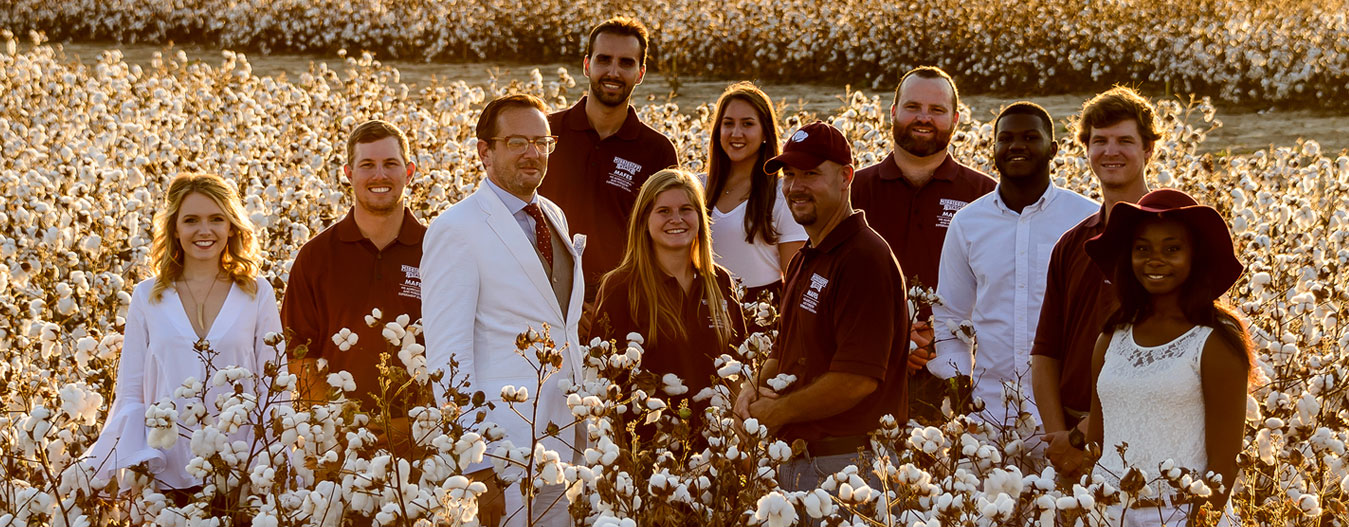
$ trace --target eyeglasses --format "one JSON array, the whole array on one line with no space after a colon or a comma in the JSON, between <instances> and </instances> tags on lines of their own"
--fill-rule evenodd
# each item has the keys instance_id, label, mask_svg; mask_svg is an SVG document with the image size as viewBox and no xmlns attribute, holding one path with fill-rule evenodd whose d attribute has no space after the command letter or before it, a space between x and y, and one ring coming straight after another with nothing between
<instances>
[{"instance_id":1,"label":"eyeglasses","mask_svg":"<svg viewBox=\"0 0 1349 527\"><path fill-rule=\"evenodd\" d=\"M504 142L508 152L515 154L521 154L525 153L528 146L533 145L537 151L543 154L551 154L556 148L558 140L557 136L544 136L531 139L524 136L508 136L506 137L492 137L488 140L495 141L500 141Z\"/></svg>"}]
</instances>

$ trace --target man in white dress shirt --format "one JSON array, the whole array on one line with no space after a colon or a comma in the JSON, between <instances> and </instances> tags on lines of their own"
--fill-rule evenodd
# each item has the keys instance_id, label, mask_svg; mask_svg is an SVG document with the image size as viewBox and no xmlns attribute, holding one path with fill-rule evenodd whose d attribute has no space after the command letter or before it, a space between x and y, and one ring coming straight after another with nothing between
<instances>
[{"instance_id":1,"label":"man in white dress shirt","mask_svg":"<svg viewBox=\"0 0 1349 527\"><path fill-rule=\"evenodd\" d=\"M514 446L530 446L533 437L566 460L572 459L577 427L565 428L562 437L545 437L550 423L563 427L574 422L557 382L560 377L577 378L580 361L577 334L584 288L580 263L584 237L573 244L563 212L552 202L535 193L547 170L548 155L555 148L556 138L551 136L543 102L530 95L511 95L495 99L485 107L476 128L478 154L488 174L475 193L449 208L431 223L426 235L421 270L428 369L446 369L452 356L475 390L482 390L496 407L488 411L487 420L501 426ZM528 523L520 490L505 491L496 485L489 460L468 469L474 477L490 486L479 513L482 524L496 527L505 516L508 525L569 525L569 519L560 486L546 487L536 496ZM516 336L530 328L541 331L543 323L550 326L551 336L563 356L560 370L539 388L536 371L538 361L533 353L516 354ZM538 405L533 428L499 399L503 386L525 387L533 397L518 408L525 415L531 415L531 405ZM445 393L436 393L438 401L445 401Z\"/></svg>"},{"instance_id":2,"label":"man in white dress shirt","mask_svg":"<svg viewBox=\"0 0 1349 527\"><path fill-rule=\"evenodd\" d=\"M1012 426L1021 410L1037 420L1029 377L1030 353L1036 330L1050 256L1057 240L1066 231L1099 208L1099 204L1069 190L1058 188L1050 180L1050 164L1057 152L1051 116L1041 107L1029 102L1017 102L1004 109L995 120L994 163L1001 179L995 191L979 198L955 214L946 236L940 260L938 293L944 301L933 308L936 331L936 358L928 363L928 370L943 379L968 376L973 388L973 396L983 400L985 407L977 416L989 424ZM1011 381L1029 401L1029 407L1011 408L1004 401L1004 382ZM971 323L976 348L961 325Z\"/></svg>"}]
</instances>

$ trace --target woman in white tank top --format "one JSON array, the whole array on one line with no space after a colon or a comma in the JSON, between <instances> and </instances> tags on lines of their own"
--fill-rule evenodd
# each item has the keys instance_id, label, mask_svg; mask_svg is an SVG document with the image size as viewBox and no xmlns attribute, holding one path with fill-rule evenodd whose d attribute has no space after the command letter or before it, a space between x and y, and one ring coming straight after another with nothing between
<instances>
[{"instance_id":1,"label":"woman in white tank top","mask_svg":"<svg viewBox=\"0 0 1349 527\"><path fill-rule=\"evenodd\" d=\"M776 300L780 295L783 275L792 257L808 238L803 227L793 220L782 195L778 175L765 172L764 162L780 153L776 113L769 97L752 83L740 82L728 87L718 100L712 124L705 192L716 263L724 267L747 288L743 301L757 301L761 293L771 293Z\"/></svg>"},{"instance_id":2,"label":"woman in white tank top","mask_svg":"<svg viewBox=\"0 0 1349 527\"><path fill-rule=\"evenodd\" d=\"M1228 500L1237 471L1236 459L1243 442L1246 394L1254 367L1252 346L1244 325L1235 314L1217 302L1245 270L1236 258L1226 223L1214 208L1199 205L1186 193L1165 189L1149 193L1136 204L1118 203L1111 210L1105 232L1086 243L1086 251L1115 285L1121 306L1107 321L1093 354L1094 391L1088 436L1101 444L1101 457L1094 471L1121 491L1121 503L1111 508L1111 525L1137 526L1211 524L1222 513L1222 525L1232 521ZM1190 504L1167 481L1162 472L1189 473L1197 481L1210 472L1222 477L1207 497ZM1195 518L1204 504L1212 515L1200 523Z\"/></svg>"}]
</instances>

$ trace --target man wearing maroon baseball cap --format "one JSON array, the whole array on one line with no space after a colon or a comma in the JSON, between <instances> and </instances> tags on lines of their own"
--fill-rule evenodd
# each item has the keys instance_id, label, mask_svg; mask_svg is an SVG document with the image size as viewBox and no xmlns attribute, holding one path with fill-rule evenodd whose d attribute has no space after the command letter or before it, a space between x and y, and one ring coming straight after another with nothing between
<instances>
[{"instance_id":1,"label":"man wearing maroon baseball cap","mask_svg":"<svg viewBox=\"0 0 1349 527\"><path fill-rule=\"evenodd\" d=\"M776 172L786 166L807 170L815 168L825 161L831 161L846 168L850 175L853 169L850 145L841 132L832 126L821 121L817 121L801 128L790 137L781 154L767 161L764 167L766 172Z\"/></svg>"},{"instance_id":2,"label":"man wearing maroon baseball cap","mask_svg":"<svg viewBox=\"0 0 1349 527\"><path fill-rule=\"evenodd\" d=\"M777 483L788 490L815 489L820 475L837 472L871 450L867 435L885 414L904 413L909 329L905 279L885 240L868 226L863 212L851 208L850 189L854 174L849 143L839 130L819 121L793 133L780 154L765 163L766 172L782 171L782 190L794 219L804 227L810 240L793 258L788 266L782 299L780 336L759 374L742 388L734 409L741 419L754 419L772 435L789 443L804 442L806 452L780 469ZM769 388L767 381L781 375L794 376L796 380L780 391ZM907 415L895 415L899 423L907 422Z\"/></svg>"}]
</instances>

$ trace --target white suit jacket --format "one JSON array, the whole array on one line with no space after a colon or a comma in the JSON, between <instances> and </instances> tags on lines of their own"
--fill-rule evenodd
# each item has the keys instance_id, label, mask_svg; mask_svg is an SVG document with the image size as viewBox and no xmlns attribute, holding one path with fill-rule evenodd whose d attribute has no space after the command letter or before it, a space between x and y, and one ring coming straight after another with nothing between
<instances>
[{"instance_id":1,"label":"white suit jacket","mask_svg":"<svg viewBox=\"0 0 1349 527\"><path fill-rule=\"evenodd\" d=\"M424 239L421 266L422 312L428 370L447 369L450 357L457 358L460 372L467 372L471 391L482 391L495 406L486 419L501 426L516 447L530 445L529 425L500 401L502 386L527 387L531 400L516 405L523 415L530 415L529 405L537 401L539 410L536 428L540 438L550 421L562 427L573 420L557 381L562 378L579 381L581 360L578 331L585 288L581 264L585 238L581 234L567 247L554 247L554 251L568 251L574 264L570 304L565 316L533 244L499 197L483 184L470 196L450 207L430 224ZM544 322L550 326L551 336L563 354L562 369L549 377L537 395L536 356L530 351L525 358L515 352L516 336L530 328L540 331ZM540 196L537 203L562 241L571 239L564 214L554 202ZM564 461L571 458L571 428L562 433L568 441L544 440L544 446L558 451ZM473 471L491 466L487 461L468 470ZM446 395L437 390L437 400L443 403Z\"/></svg>"}]
</instances>

